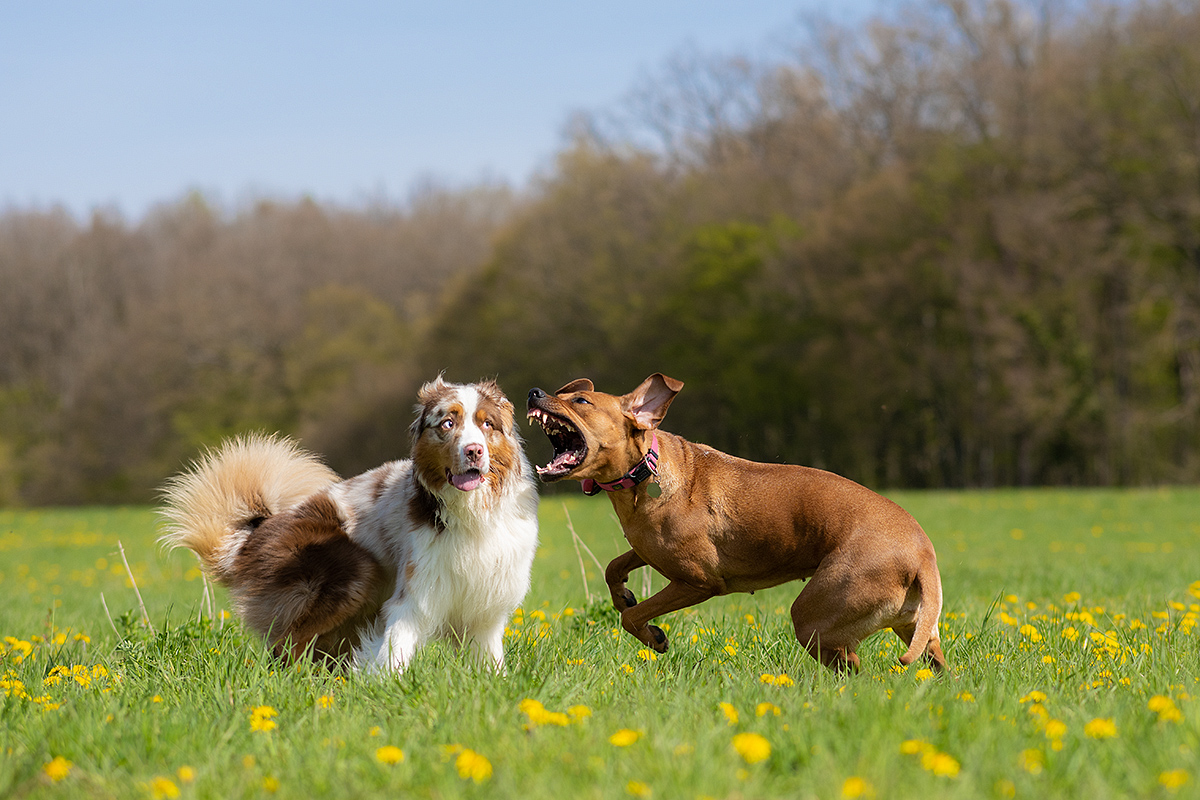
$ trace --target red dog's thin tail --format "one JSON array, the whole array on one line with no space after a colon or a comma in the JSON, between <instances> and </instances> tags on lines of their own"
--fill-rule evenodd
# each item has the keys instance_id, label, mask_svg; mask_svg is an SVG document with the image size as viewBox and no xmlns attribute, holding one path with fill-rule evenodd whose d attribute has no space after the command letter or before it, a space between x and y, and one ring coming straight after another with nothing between
<instances>
[{"instance_id":1,"label":"red dog's thin tail","mask_svg":"<svg viewBox=\"0 0 1200 800\"><path fill-rule=\"evenodd\" d=\"M918 571L916 579L921 591L921 603L917 613L916 628L908 650L898 659L902 665L909 665L925 652L930 640L937 638L937 625L942 607L942 592L940 578L936 569L927 560Z\"/></svg>"}]
</instances>

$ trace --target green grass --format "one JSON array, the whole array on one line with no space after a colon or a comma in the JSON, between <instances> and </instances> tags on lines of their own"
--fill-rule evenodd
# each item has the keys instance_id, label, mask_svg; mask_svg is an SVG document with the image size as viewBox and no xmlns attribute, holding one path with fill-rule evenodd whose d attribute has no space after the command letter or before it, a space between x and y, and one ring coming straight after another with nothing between
<instances>
[{"instance_id":1,"label":"green grass","mask_svg":"<svg viewBox=\"0 0 1200 800\"><path fill-rule=\"evenodd\" d=\"M461 797L844 797L1063 797L1196 796L1200 742L1200 634L1193 629L1200 601L1200 489L1134 491L1005 491L892 495L921 521L937 547L945 590L943 639L954 676L939 679L894 666L902 648L892 634L877 634L862 645L863 673L843 678L818 667L794 640L786 612L800 585L723 598L665 617L672 650L655 658L616 627L599 570L584 553L586 589L566 517L603 564L622 550L622 536L605 499L546 500L532 590L509 629L506 676L483 675L448 647L427 647L403 676L377 679L277 664L233 619L222 619L228 598L217 590L213 619L191 554L158 551L152 511L132 508L0 512L1 637L0 796L9 797ZM733 747L735 735L758 733L771 747L767 759L750 764ZM147 629L116 544L121 541L154 630ZM529 697L551 713L586 706L586 717L526 714L520 704ZM273 731L252 730L252 712L265 706L275 710ZM466 749L483 757L491 769L464 779ZM403 761L385 765L376 755L384 745L401 749ZM624 728L638 733L634 743L617 747L609 738ZM71 763L57 782L50 763ZM789 676L782 686L763 681L763 676ZM643 597L641 573L629 585Z\"/></svg>"}]
</instances>

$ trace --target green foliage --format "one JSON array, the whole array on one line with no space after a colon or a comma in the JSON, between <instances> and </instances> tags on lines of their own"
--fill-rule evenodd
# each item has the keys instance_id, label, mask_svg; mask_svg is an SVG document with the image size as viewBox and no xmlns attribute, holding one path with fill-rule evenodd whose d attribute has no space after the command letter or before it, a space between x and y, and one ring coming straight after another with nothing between
<instances>
[{"instance_id":1,"label":"green foliage","mask_svg":"<svg viewBox=\"0 0 1200 800\"><path fill-rule=\"evenodd\" d=\"M1079 6L1050 13L1032 1L975 0L926 5L854 30L825 29L771 62L686 57L636 92L626 106L587 119L550 169L519 196L488 186L416 195L408 208L343 210L313 203L262 203L229 215L196 194L132 224L99 213L82 225L60 212L0 214L0 381L0 503L146 501L166 475L224 436L253 428L296 434L346 475L404 454L409 410L419 383L443 371L454 381L497 377L513 399L584 376L619 394L659 370L688 384L665 427L740 456L827 467L871 485L916 488L1012 485L1149 485L1200 481L1200 153L1195 146L1200 92L1200 9L1170 0Z\"/></svg>"}]
</instances>

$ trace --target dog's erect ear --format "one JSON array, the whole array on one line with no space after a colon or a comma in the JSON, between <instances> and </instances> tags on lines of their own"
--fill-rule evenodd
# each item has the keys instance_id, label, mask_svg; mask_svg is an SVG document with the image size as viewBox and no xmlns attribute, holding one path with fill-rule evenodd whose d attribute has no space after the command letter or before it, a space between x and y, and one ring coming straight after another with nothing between
<instances>
[{"instance_id":1,"label":"dog's erect ear","mask_svg":"<svg viewBox=\"0 0 1200 800\"><path fill-rule=\"evenodd\" d=\"M567 384L555 392L556 395L586 391L594 391L594 385L592 381L586 378L579 378Z\"/></svg>"},{"instance_id":2,"label":"dog's erect ear","mask_svg":"<svg viewBox=\"0 0 1200 800\"><path fill-rule=\"evenodd\" d=\"M656 428L661 422L674 398L684 386L683 382L656 372L646 379L641 385L621 399L622 408L625 414L632 419L637 427L646 430Z\"/></svg>"}]
</instances>

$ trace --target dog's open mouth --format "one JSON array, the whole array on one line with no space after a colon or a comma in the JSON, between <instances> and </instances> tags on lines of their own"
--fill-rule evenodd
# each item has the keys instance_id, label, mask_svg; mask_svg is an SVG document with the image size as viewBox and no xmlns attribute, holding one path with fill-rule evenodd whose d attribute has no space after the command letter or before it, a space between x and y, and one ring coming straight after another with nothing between
<instances>
[{"instance_id":1,"label":"dog's open mouth","mask_svg":"<svg viewBox=\"0 0 1200 800\"><path fill-rule=\"evenodd\" d=\"M554 449L554 456L548 464L537 468L538 476L544 480L556 480L567 475L583 462L587 454L587 447L584 438L576 427L566 420L537 408L531 408L528 414L529 419L537 422L545 433Z\"/></svg>"},{"instance_id":2,"label":"dog's open mouth","mask_svg":"<svg viewBox=\"0 0 1200 800\"><path fill-rule=\"evenodd\" d=\"M453 474L447 467L446 472L446 476L449 483L461 491L467 492L478 488L484 481L483 475L478 469L470 469L460 474Z\"/></svg>"}]
</instances>

